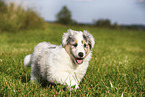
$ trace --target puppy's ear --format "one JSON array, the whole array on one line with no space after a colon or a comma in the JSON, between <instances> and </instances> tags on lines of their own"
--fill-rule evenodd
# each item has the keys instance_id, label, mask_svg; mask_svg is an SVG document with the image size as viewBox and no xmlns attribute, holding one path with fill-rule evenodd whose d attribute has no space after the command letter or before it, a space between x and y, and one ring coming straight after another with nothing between
<instances>
[{"instance_id":1,"label":"puppy's ear","mask_svg":"<svg viewBox=\"0 0 145 97\"><path fill-rule=\"evenodd\" d=\"M93 48L95 43L93 36L87 31L85 29L83 32L83 36L86 41L87 41L90 46L90 48Z\"/></svg>"},{"instance_id":2,"label":"puppy's ear","mask_svg":"<svg viewBox=\"0 0 145 97\"><path fill-rule=\"evenodd\" d=\"M70 28L67 32L68 33L64 33L62 39L62 45L63 47L67 44L72 31Z\"/></svg>"}]
</instances>

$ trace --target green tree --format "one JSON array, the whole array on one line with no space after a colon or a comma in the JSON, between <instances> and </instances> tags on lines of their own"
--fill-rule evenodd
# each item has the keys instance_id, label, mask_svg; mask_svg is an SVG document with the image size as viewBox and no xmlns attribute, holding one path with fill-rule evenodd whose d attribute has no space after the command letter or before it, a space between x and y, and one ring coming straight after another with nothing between
<instances>
[{"instance_id":1,"label":"green tree","mask_svg":"<svg viewBox=\"0 0 145 97\"><path fill-rule=\"evenodd\" d=\"M65 6L63 6L63 7L57 15L56 18L57 16L57 22L63 24L67 25L68 24L72 24L77 23L73 20L72 20L71 16L72 17L70 10Z\"/></svg>"}]
</instances>

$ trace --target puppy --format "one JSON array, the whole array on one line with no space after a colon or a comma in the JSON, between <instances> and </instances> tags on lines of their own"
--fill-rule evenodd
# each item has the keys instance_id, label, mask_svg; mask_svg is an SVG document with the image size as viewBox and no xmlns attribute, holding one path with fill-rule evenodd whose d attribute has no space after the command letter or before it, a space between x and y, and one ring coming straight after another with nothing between
<instances>
[{"instance_id":1,"label":"puppy","mask_svg":"<svg viewBox=\"0 0 145 97\"><path fill-rule=\"evenodd\" d=\"M59 83L65 85L67 85L70 90L71 88L71 86L75 86L75 90L76 89L80 87L78 86L81 80L84 76L86 72L87 68L89 64L89 60L91 59L91 55L92 55L91 51L95 44L93 36L88 32L84 30L83 32L81 31L75 31L70 29L66 32L68 33L64 33L62 39L62 45L59 46L55 45L45 42L39 43L39 44L35 46L33 53L26 56L24 60L24 65L28 67L32 66L31 67L31 82L34 83L38 81L40 77L40 76L48 81L52 83Z\"/></svg>"}]
</instances>

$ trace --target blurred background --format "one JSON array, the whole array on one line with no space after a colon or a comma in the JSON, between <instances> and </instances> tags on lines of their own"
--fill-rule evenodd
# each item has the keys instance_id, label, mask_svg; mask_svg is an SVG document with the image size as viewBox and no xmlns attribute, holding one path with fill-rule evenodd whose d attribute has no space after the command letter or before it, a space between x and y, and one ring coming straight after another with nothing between
<instances>
[{"instance_id":1,"label":"blurred background","mask_svg":"<svg viewBox=\"0 0 145 97\"><path fill-rule=\"evenodd\" d=\"M32 95L36 97L58 97L56 96L65 97L122 97L145 97L145 76L143 76L145 73L145 0L0 0L0 97L20 97L22 96L31 97ZM39 43L45 41L49 42L53 44L62 44L62 35L70 28L74 30L80 31L85 30L89 31L95 39L95 45L93 49L92 58L89 63L90 63L85 76L79 86L80 88L76 91L64 91L64 86L59 85L53 86L49 85L49 83L45 84L45 83L33 85L30 82L30 76L31 68L25 68L23 62L25 56L32 53L35 46Z\"/></svg>"},{"instance_id":2,"label":"blurred background","mask_svg":"<svg viewBox=\"0 0 145 97\"><path fill-rule=\"evenodd\" d=\"M26 29L33 28L37 27L38 28L44 27L44 20L45 22L54 23L59 23L67 25L84 25L100 27L115 28L136 29L145 30L145 0L0 0L0 30L9 31L16 31L22 29Z\"/></svg>"}]
</instances>

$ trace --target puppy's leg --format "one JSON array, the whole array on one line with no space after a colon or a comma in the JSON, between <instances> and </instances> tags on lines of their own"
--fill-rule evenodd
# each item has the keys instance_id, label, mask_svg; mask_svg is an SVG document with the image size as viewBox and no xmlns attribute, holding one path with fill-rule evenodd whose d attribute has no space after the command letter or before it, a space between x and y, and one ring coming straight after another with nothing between
<instances>
[{"instance_id":1,"label":"puppy's leg","mask_svg":"<svg viewBox=\"0 0 145 97\"><path fill-rule=\"evenodd\" d=\"M38 83L39 79L39 69L38 69L36 64L31 64L31 83L34 83L32 84L37 83Z\"/></svg>"},{"instance_id":2,"label":"puppy's leg","mask_svg":"<svg viewBox=\"0 0 145 97\"><path fill-rule=\"evenodd\" d=\"M79 86L79 82L76 80L75 76L74 76L70 74L66 80L65 79L65 83L69 86L67 87L71 90L73 90L72 86L75 86L75 92L77 88L78 90Z\"/></svg>"}]
</instances>

